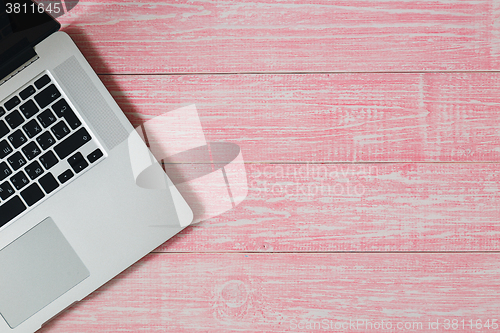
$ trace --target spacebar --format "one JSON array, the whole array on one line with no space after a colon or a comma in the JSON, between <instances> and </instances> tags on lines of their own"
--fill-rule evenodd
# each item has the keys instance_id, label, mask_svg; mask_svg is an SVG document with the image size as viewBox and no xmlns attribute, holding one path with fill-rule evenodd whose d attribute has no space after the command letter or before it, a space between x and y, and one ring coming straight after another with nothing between
<instances>
[{"instance_id":1,"label":"spacebar","mask_svg":"<svg viewBox=\"0 0 500 333\"><path fill-rule=\"evenodd\" d=\"M0 227L7 223L26 210L26 206L24 204L18 196L15 196L15 197L8 201L4 203L0 206Z\"/></svg>"}]
</instances>

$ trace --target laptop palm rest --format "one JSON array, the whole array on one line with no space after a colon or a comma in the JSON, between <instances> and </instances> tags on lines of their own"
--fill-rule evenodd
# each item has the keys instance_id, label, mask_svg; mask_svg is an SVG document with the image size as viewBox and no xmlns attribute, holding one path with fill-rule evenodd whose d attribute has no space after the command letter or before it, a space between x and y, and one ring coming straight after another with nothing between
<instances>
[{"instance_id":1,"label":"laptop palm rest","mask_svg":"<svg viewBox=\"0 0 500 333\"><path fill-rule=\"evenodd\" d=\"M10 327L14 328L75 286L90 275L88 270L51 218L47 218L28 231L6 247L0 251L0 306L0 313Z\"/></svg>"}]
</instances>

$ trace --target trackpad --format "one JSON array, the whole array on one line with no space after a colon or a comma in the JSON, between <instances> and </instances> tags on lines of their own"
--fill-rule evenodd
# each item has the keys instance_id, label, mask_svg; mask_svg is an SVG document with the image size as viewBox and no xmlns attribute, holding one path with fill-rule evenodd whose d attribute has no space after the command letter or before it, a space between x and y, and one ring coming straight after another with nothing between
<instances>
[{"instance_id":1,"label":"trackpad","mask_svg":"<svg viewBox=\"0 0 500 333\"><path fill-rule=\"evenodd\" d=\"M47 218L0 251L0 313L11 328L14 328L72 288L90 275L88 270L51 218Z\"/></svg>"}]
</instances>

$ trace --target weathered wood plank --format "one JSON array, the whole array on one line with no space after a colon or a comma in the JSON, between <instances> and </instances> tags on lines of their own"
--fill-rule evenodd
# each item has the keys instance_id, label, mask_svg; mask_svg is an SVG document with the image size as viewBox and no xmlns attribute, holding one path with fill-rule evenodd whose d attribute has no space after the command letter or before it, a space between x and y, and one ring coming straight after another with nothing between
<instances>
[{"instance_id":1,"label":"weathered wood plank","mask_svg":"<svg viewBox=\"0 0 500 333\"><path fill-rule=\"evenodd\" d=\"M497 23L500 15L500 4L494 0L462 1L377 1L367 0L351 1L307 0L285 1L194 1L186 0L167 2L159 0L127 1L84 0L68 14L60 18L65 30L70 34L99 73L176 73L330 71L334 72L413 71L461 71L500 70L499 45L500 27Z\"/></svg>"},{"instance_id":2,"label":"weathered wood plank","mask_svg":"<svg viewBox=\"0 0 500 333\"><path fill-rule=\"evenodd\" d=\"M248 75L126 76L101 76L105 84L134 124L188 104L196 104L208 141L226 141L237 143L241 148L246 162L327 162L391 161L428 162L432 161L461 162L485 162L500 161L500 126L498 121L500 105L500 73L458 73L390 74L370 73L372 74Z\"/></svg>"},{"instance_id":3,"label":"weathered wood plank","mask_svg":"<svg viewBox=\"0 0 500 333\"><path fill-rule=\"evenodd\" d=\"M106 75L101 77L134 125L187 104L197 104L208 141L236 142L242 149L250 187L247 199L235 209L189 228L44 328L41 332L163 332L348 331L344 327L324 329L326 325L341 325L361 319L361 325L410 323L415 331L447 331L444 320L456 320L460 325L497 320L499 291L498 253L317 253L327 251L497 251L500 247L499 171L500 145L498 118L500 73L372 73L376 72L449 71L499 71L500 3L494 0L462 1L264 1L119 1L84 0L61 21L96 70L103 74L219 73L266 72L367 72L371 74L149 75ZM353 331L384 332L390 329L349 327ZM270 252L266 253L164 253L160 252L214 252ZM478 327L465 326L457 331L478 331ZM414 162L481 162L435 164ZM363 163L359 162L412 162L408 163Z\"/></svg>"},{"instance_id":4,"label":"weathered wood plank","mask_svg":"<svg viewBox=\"0 0 500 333\"><path fill-rule=\"evenodd\" d=\"M299 332L322 331L395 332L399 323L410 325L414 332L450 332L451 328L446 329L446 320L459 325L474 325L472 330L467 326L457 328L453 331L480 331L476 323L484 324L488 320L491 329L492 320L499 321L500 273L498 253L454 254L351 254L341 253L293 254L227 254L152 254L147 257L42 329L40 333L75 332L242 332ZM348 327L353 322L360 326L356 328ZM383 320L385 329L379 328ZM393 330L387 329L389 322Z\"/></svg>"},{"instance_id":5,"label":"weathered wood plank","mask_svg":"<svg viewBox=\"0 0 500 333\"><path fill-rule=\"evenodd\" d=\"M497 164L336 164L330 165L302 164L247 165L249 189L247 198L236 208L223 214L190 227L156 250L177 252L244 251L294 252L341 251L496 251L500 249L500 172Z\"/></svg>"}]
</instances>

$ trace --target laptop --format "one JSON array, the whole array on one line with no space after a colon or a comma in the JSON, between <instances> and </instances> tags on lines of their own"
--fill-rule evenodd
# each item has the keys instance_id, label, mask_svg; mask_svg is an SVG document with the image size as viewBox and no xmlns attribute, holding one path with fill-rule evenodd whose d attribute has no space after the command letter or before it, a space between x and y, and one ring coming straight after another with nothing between
<instances>
[{"instance_id":1,"label":"laptop","mask_svg":"<svg viewBox=\"0 0 500 333\"><path fill-rule=\"evenodd\" d=\"M59 31L60 25L36 4L28 0L16 0L15 9L10 1L0 0L0 333L34 332L57 314L85 297L190 224L194 214L149 150L68 35ZM143 169L140 182L156 186L142 186L136 177L138 167Z\"/></svg>"}]
</instances>

